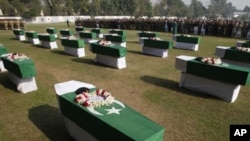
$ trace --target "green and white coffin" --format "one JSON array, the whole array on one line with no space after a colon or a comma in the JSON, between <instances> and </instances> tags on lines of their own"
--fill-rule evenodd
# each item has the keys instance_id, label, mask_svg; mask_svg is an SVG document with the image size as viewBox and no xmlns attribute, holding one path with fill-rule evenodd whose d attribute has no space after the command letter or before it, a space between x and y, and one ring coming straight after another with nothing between
<instances>
[{"instance_id":1,"label":"green and white coffin","mask_svg":"<svg viewBox=\"0 0 250 141\"><path fill-rule=\"evenodd\" d=\"M82 26L76 26L75 29L78 34L80 31L84 31L84 27Z\"/></svg>"},{"instance_id":2,"label":"green and white coffin","mask_svg":"<svg viewBox=\"0 0 250 141\"><path fill-rule=\"evenodd\" d=\"M79 57L81 57L85 56L85 44L83 40L79 39L68 39L67 37L65 38L61 38L61 43L64 47L64 52L71 55Z\"/></svg>"},{"instance_id":3,"label":"green and white coffin","mask_svg":"<svg viewBox=\"0 0 250 141\"><path fill-rule=\"evenodd\" d=\"M58 101L61 113L65 118L65 123L68 130L75 140L79 141L83 140L92 141L111 141L115 140L122 141L163 141L165 129L160 125L138 112L118 100L114 100L112 104L108 106L102 106L98 108L85 107L78 104L74 101L76 95L74 92L76 89L71 92L58 95ZM58 84L54 87L57 87L61 84ZM87 87L84 84L83 87ZM70 86L64 86L68 88Z\"/></svg>"},{"instance_id":4,"label":"green and white coffin","mask_svg":"<svg viewBox=\"0 0 250 141\"><path fill-rule=\"evenodd\" d=\"M126 68L126 61L125 57L127 53L127 49L121 46L114 44L108 45L106 46L100 45L97 43L91 43L90 46L90 50L94 53L96 53L96 57L94 61L109 66L120 69Z\"/></svg>"},{"instance_id":5,"label":"green and white coffin","mask_svg":"<svg viewBox=\"0 0 250 141\"><path fill-rule=\"evenodd\" d=\"M114 29L110 29L109 32L111 34L117 34L121 36L126 36L126 32L122 30Z\"/></svg>"},{"instance_id":6,"label":"green and white coffin","mask_svg":"<svg viewBox=\"0 0 250 141\"><path fill-rule=\"evenodd\" d=\"M112 41L111 42L120 46L126 47L126 36L117 35L109 34L104 34L104 39L108 41Z\"/></svg>"},{"instance_id":7,"label":"green and white coffin","mask_svg":"<svg viewBox=\"0 0 250 141\"><path fill-rule=\"evenodd\" d=\"M90 32L96 33L98 39L99 38L103 38L103 29L98 28L94 28L90 30L92 31Z\"/></svg>"},{"instance_id":8,"label":"green and white coffin","mask_svg":"<svg viewBox=\"0 0 250 141\"><path fill-rule=\"evenodd\" d=\"M250 68L250 52L246 52L242 51L236 49L236 47L218 46L217 46L215 51L215 55L223 59L223 61L228 63Z\"/></svg>"},{"instance_id":9,"label":"green and white coffin","mask_svg":"<svg viewBox=\"0 0 250 141\"><path fill-rule=\"evenodd\" d=\"M26 93L31 92L37 90L37 87L35 77L37 74L33 60L29 59L17 59L11 60L6 57L10 54L3 54L1 57L1 58L3 62L4 66L8 72L9 79L16 85L17 85L17 90L21 92L22 93Z\"/></svg>"},{"instance_id":10,"label":"green and white coffin","mask_svg":"<svg viewBox=\"0 0 250 141\"><path fill-rule=\"evenodd\" d=\"M15 38L21 41L25 41L25 31L22 29L13 29L13 32L15 36Z\"/></svg>"},{"instance_id":11,"label":"green and white coffin","mask_svg":"<svg viewBox=\"0 0 250 141\"><path fill-rule=\"evenodd\" d=\"M178 85L181 87L185 87L194 91L195 91L208 94L219 98L224 100L228 102L234 102L237 98L240 90L240 86L243 85L249 85L250 83L250 68L241 67L236 65L228 64L223 62L222 64L218 65L212 65L203 63L199 60L202 58L197 57L182 55L176 57L176 69L180 70L181 72L180 84Z\"/></svg>"},{"instance_id":12,"label":"green and white coffin","mask_svg":"<svg viewBox=\"0 0 250 141\"><path fill-rule=\"evenodd\" d=\"M236 47L242 47L242 45L247 41L237 41L236 43Z\"/></svg>"},{"instance_id":13,"label":"green and white coffin","mask_svg":"<svg viewBox=\"0 0 250 141\"><path fill-rule=\"evenodd\" d=\"M139 38L142 37L159 37L159 34L158 33L150 32L138 32L137 35Z\"/></svg>"},{"instance_id":14,"label":"green and white coffin","mask_svg":"<svg viewBox=\"0 0 250 141\"><path fill-rule=\"evenodd\" d=\"M46 30L46 32L55 36L55 38L59 37L57 35L57 29L56 29L52 27L47 27Z\"/></svg>"},{"instance_id":15,"label":"green and white coffin","mask_svg":"<svg viewBox=\"0 0 250 141\"><path fill-rule=\"evenodd\" d=\"M73 32L69 29L61 29L60 31L61 37L68 37L73 35Z\"/></svg>"},{"instance_id":16,"label":"green and white coffin","mask_svg":"<svg viewBox=\"0 0 250 141\"><path fill-rule=\"evenodd\" d=\"M172 48L173 48L173 43L172 41L160 40L144 39L143 43L142 52L145 54L153 55L155 56L159 56L163 58L167 57L168 55L168 50Z\"/></svg>"},{"instance_id":17,"label":"green and white coffin","mask_svg":"<svg viewBox=\"0 0 250 141\"><path fill-rule=\"evenodd\" d=\"M250 41L237 41L236 43L236 47L250 47Z\"/></svg>"},{"instance_id":18,"label":"green and white coffin","mask_svg":"<svg viewBox=\"0 0 250 141\"><path fill-rule=\"evenodd\" d=\"M47 34L38 34L38 37L42 46L46 48L54 49L58 47L57 46L56 38L53 34L49 34L45 33Z\"/></svg>"},{"instance_id":19,"label":"green and white coffin","mask_svg":"<svg viewBox=\"0 0 250 141\"><path fill-rule=\"evenodd\" d=\"M198 49L201 39L200 37L183 36L176 36L176 41L175 48L184 49L189 50L198 51Z\"/></svg>"},{"instance_id":20,"label":"green and white coffin","mask_svg":"<svg viewBox=\"0 0 250 141\"><path fill-rule=\"evenodd\" d=\"M139 38L139 42L142 46L143 44L144 39L155 38L159 38L159 34L158 33L148 32L138 32L137 35Z\"/></svg>"},{"instance_id":21,"label":"green and white coffin","mask_svg":"<svg viewBox=\"0 0 250 141\"><path fill-rule=\"evenodd\" d=\"M86 43L96 42L97 41L96 38L97 38L97 34L93 32L85 31L79 31L79 37L84 40L85 44Z\"/></svg>"},{"instance_id":22,"label":"green and white coffin","mask_svg":"<svg viewBox=\"0 0 250 141\"><path fill-rule=\"evenodd\" d=\"M125 57L127 53L127 49L123 47L113 44L108 45L106 46L100 45L97 43L91 43L91 50L93 53L105 55L113 57L117 57L117 58L121 57Z\"/></svg>"},{"instance_id":23,"label":"green and white coffin","mask_svg":"<svg viewBox=\"0 0 250 141\"><path fill-rule=\"evenodd\" d=\"M7 49L1 44L0 45L0 56L7 53ZM4 66L2 59L0 57L0 72L2 72L7 71Z\"/></svg>"},{"instance_id":24,"label":"green and white coffin","mask_svg":"<svg viewBox=\"0 0 250 141\"><path fill-rule=\"evenodd\" d=\"M40 44L40 42L38 38L38 33L34 31L26 31L25 34L28 41L29 42L34 44L35 45Z\"/></svg>"}]
</instances>

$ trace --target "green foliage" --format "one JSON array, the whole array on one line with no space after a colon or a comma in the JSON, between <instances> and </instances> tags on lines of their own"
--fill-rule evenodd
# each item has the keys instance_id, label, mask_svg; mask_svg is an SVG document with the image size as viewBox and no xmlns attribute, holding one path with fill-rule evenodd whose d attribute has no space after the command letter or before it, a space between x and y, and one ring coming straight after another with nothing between
<instances>
[{"instance_id":1,"label":"green foliage","mask_svg":"<svg viewBox=\"0 0 250 141\"><path fill-rule=\"evenodd\" d=\"M153 16L170 16L185 17L198 18L204 16L211 18L215 18L216 15L222 15L225 17L233 17L233 12L238 11L232 4L231 2L227 2L227 0L210 0L208 7L205 7L200 0L191 0L191 5L185 5L182 0L155 0L154 4L150 2L153 0L88 0L0 0L0 7L3 12L4 16L22 16L26 18L30 18L40 15L40 10L43 9L44 15L47 16L56 16L63 15L61 16L76 15L85 15L96 16L100 15L104 16L110 16L114 15L119 16L133 16L137 17L146 16L150 17ZM246 6L242 12L250 12L250 7ZM242 18L248 20L246 16ZM37 9L32 11L32 8ZM28 13L30 12L36 12L34 13Z\"/></svg>"}]
</instances>

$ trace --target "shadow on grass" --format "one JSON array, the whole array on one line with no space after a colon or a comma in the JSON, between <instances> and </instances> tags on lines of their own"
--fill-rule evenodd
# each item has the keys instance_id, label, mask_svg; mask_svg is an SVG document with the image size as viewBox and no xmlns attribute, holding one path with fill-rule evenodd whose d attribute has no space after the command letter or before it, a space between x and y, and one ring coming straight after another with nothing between
<instances>
[{"instance_id":1,"label":"shadow on grass","mask_svg":"<svg viewBox=\"0 0 250 141\"><path fill-rule=\"evenodd\" d=\"M62 50L52 50L49 52L61 55L73 56L66 53Z\"/></svg>"},{"instance_id":2,"label":"shadow on grass","mask_svg":"<svg viewBox=\"0 0 250 141\"><path fill-rule=\"evenodd\" d=\"M34 45L32 46L40 48L45 49L51 49L43 46L44 45L38 44L36 45Z\"/></svg>"},{"instance_id":3,"label":"shadow on grass","mask_svg":"<svg viewBox=\"0 0 250 141\"><path fill-rule=\"evenodd\" d=\"M96 65L96 64L93 59L83 58L75 58L71 59L71 60L78 63L84 63L92 65Z\"/></svg>"},{"instance_id":4,"label":"shadow on grass","mask_svg":"<svg viewBox=\"0 0 250 141\"><path fill-rule=\"evenodd\" d=\"M143 51L137 51L131 50L127 50L127 52L128 52L140 55L145 55L141 52Z\"/></svg>"},{"instance_id":5,"label":"shadow on grass","mask_svg":"<svg viewBox=\"0 0 250 141\"><path fill-rule=\"evenodd\" d=\"M93 59L81 58L73 58L72 61L80 63L83 63L95 66L101 68L106 67L112 69L117 69L117 68L110 66L97 62L96 63Z\"/></svg>"},{"instance_id":6,"label":"shadow on grass","mask_svg":"<svg viewBox=\"0 0 250 141\"><path fill-rule=\"evenodd\" d=\"M31 43L32 45L32 42L26 40L21 42L25 43Z\"/></svg>"},{"instance_id":7,"label":"shadow on grass","mask_svg":"<svg viewBox=\"0 0 250 141\"><path fill-rule=\"evenodd\" d=\"M138 44L140 42L138 41L131 41L127 40L126 42L134 43Z\"/></svg>"},{"instance_id":8,"label":"shadow on grass","mask_svg":"<svg viewBox=\"0 0 250 141\"><path fill-rule=\"evenodd\" d=\"M12 37L11 40L12 40L21 41L15 37Z\"/></svg>"},{"instance_id":9,"label":"shadow on grass","mask_svg":"<svg viewBox=\"0 0 250 141\"><path fill-rule=\"evenodd\" d=\"M40 105L40 106L29 109L29 118L35 125L38 128L51 140L49 141L74 141L74 140L68 133L64 123L63 117L59 111L59 109L55 107L51 106L47 104L43 104L45 105Z\"/></svg>"},{"instance_id":10,"label":"shadow on grass","mask_svg":"<svg viewBox=\"0 0 250 141\"><path fill-rule=\"evenodd\" d=\"M0 84L6 88L15 91L13 92L17 92L17 90L15 84L11 82L8 76L8 72L0 72Z\"/></svg>"},{"instance_id":11,"label":"shadow on grass","mask_svg":"<svg viewBox=\"0 0 250 141\"><path fill-rule=\"evenodd\" d=\"M178 82L171 80L160 78L152 76L144 75L146 76L141 77L141 79L145 82L155 85L165 88L180 92L182 94L183 94L199 97L208 99L209 98L213 98L215 97L209 96L209 95L196 92L194 92L185 88L180 88L179 86L179 82Z\"/></svg>"}]
</instances>

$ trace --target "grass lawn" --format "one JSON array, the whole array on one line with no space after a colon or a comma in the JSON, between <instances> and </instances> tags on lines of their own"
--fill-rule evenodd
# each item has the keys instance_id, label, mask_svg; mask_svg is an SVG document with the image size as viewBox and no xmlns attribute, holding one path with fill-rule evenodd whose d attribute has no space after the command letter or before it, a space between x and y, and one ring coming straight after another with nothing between
<instances>
[{"instance_id":1,"label":"grass lawn","mask_svg":"<svg viewBox=\"0 0 250 141\"><path fill-rule=\"evenodd\" d=\"M71 80L77 80L93 84L110 92L116 98L161 125L165 127L164 141L229 141L229 128L230 124L250 124L250 104L249 100L250 96L250 86L242 86L237 100L233 103L228 103L213 97L183 89L179 87L180 72L175 69L175 57L179 55L188 55L205 57L214 55L215 49L217 45L228 46L235 46L237 39L201 36L201 43L197 52L178 49L171 49L167 58L163 58L146 55L143 55L135 31L130 30L126 31L127 37L127 68L120 70L94 63L95 54L90 52L87 44L85 49L86 57L78 58L64 54L60 39L56 40L59 48L53 50L42 48L27 42L22 42L15 39L12 30L0 30L0 42L7 48L8 52L17 52L24 53L34 61L37 72L36 81L38 86L38 90L27 94L22 94L16 91L16 86L8 79L7 72L0 72L0 141L69 141L73 140L68 134L64 125L63 119L59 111L55 92L53 84ZM60 30L68 27L66 23L59 23L57 24L27 24L26 31L33 30L39 33L46 33L46 27L54 27ZM168 34L160 32L160 38L171 40L171 34ZM75 32L73 22L69 27ZM104 29L104 33L108 33L108 29Z\"/></svg>"}]
</instances>

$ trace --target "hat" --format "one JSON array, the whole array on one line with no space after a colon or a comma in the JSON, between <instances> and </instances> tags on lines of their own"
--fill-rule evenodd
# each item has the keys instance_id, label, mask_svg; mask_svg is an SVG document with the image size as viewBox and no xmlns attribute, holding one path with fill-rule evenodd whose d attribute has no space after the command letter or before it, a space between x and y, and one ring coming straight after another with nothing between
<instances>
[{"instance_id":1,"label":"hat","mask_svg":"<svg viewBox=\"0 0 250 141\"><path fill-rule=\"evenodd\" d=\"M88 92L89 90L89 89L85 87L81 87L79 88L74 92L77 94L79 94L83 92Z\"/></svg>"}]
</instances>

